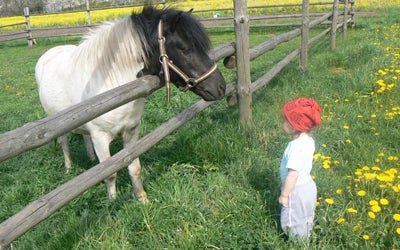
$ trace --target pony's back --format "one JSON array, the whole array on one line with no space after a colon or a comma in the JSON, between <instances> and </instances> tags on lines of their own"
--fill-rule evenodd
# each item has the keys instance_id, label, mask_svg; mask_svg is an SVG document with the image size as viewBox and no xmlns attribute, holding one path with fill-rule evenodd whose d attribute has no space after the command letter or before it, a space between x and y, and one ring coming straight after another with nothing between
<instances>
[{"instance_id":1,"label":"pony's back","mask_svg":"<svg viewBox=\"0 0 400 250\"><path fill-rule=\"evenodd\" d=\"M35 71L35 75L39 90L39 94L40 100L46 112L50 115L60 111L74 104L78 98L72 100L68 91L65 90L68 81L64 80L70 78L73 64L71 57L72 52L77 48L73 45L64 45L55 47L47 51L44 55L40 57L36 65ZM75 88L74 92L79 92L81 91Z\"/></svg>"}]
</instances>

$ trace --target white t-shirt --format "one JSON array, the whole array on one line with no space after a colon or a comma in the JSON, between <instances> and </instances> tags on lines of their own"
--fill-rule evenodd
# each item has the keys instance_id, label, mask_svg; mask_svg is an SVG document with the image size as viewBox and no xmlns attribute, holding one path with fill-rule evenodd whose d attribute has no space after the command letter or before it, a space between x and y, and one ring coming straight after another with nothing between
<instances>
[{"instance_id":1,"label":"white t-shirt","mask_svg":"<svg viewBox=\"0 0 400 250\"><path fill-rule=\"evenodd\" d=\"M311 177L310 173L312 168L313 157L315 150L315 143L313 138L307 134L303 133L297 138L289 142L285 150L281 161L280 170L280 174L281 182L284 182L288 174L288 169L292 169L298 171L299 175L297 180L296 185L303 184L309 181Z\"/></svg>"}]
</instances>

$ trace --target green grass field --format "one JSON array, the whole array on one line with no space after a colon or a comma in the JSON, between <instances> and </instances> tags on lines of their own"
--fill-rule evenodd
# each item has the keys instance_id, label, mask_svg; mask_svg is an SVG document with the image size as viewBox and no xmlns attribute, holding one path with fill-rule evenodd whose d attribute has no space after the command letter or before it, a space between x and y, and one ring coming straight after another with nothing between
<instances>
[{"instance_id":1,"label":"green grass field","mask_svg":"<svg viewBox=\"0 0 400 250\"><path fill-rule=\"evenodd\" d=\"M117 183L119 196L116 201L109 201L103 182L89 190L10 245L10 249L298 249L302 247L284 241L279 228L279 161L289 138L281 129L280 109L286 101L302 96L316 99L323 107L323 125L315 131L317 147L313 172L318 188L319 196L313 240L308 249L400 249L400 204L398 198L400 187L400 130L400 82L400 26L399 7L380 11L377 16L356 17L356 28L348 30L348 38L343 40L339 31L336 51L329 51L329 36L310 47L308 71L300 73L298 61L293 62L267 85L253 95L253 129L241 131L238 124L238 108L221 101L169 136L142 156L144 186L152 203L144 206L132 197L131 184L126 170L120 170ZM0 221L4 221L31 202L94 165L86 156L81 136L74 135L71 139L71 147L74 163L73 170L66 174L61 148L52 143L0 163ZM0 43L0 134L16 128L28 122L45 117L39 101L34 75L34 67L38 58L47 48L66 43L78 43L78 38L41 39L31 50L26 45L26 41ZM193 94L181 93L173 88L171 104L165 106L165 90L159 90L146 100L146 109L143 119L142 134L146 134L200 98ZM252 80L257 79L298 45L298 40L286 44L251 63ZM251 32L251 46L285 31L276 28L253 28ZM234 35L231 31L209 30L214 46L233 41ZM236 77L235 71L223 69L228 82L233 82ZM112 146L113 153L121 148L121 143L117 140Z\"/></svg>"}]
</instances>

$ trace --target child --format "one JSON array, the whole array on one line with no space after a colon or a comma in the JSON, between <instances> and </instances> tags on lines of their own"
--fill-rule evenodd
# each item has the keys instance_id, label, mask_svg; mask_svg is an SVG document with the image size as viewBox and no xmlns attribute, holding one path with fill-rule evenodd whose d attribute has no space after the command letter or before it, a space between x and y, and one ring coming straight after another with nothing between
<instances>
[{"instance_id":1,"label":"child","mask_svg":"<svg viewBox=\"0 0 400 250\"><path fill-rule=\"evenodd\" d=\"M310 175L315 147L314 139L308 134L312 128L318 126L322 123L320 115L321 108L317 102L311 99L304 98L300 98L287 103L283 108L283 130L288 134L292 136L293 140L289 142L284 152L280 167L280 174L282 185L279 200L279 204L282 206L281 211L281 226L283 230L290 239L309 241L313 227L314 213L317 197L317 192L316 185Z\"/></svg>"}]
</instances>

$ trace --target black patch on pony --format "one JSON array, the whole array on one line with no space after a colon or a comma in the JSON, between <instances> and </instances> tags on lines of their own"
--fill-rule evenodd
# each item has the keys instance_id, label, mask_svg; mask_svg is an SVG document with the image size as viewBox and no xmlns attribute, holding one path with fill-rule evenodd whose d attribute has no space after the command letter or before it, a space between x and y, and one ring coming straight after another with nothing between
<instances>
[{"instance_id":1,"label":"black patch on pony","mask_svg":"<svg viewBox=\"0 0 400 250\"><path fill-rule=\"evenodd\" d=\"M189 42L194 49L201 53L207 53L210 49L211 43L207 33L203 25L195 18L191 15L191 11L185 12L171 8L161 9L157 9L150 5L143 6L142 13L133 13L130 17L135 28L138 32L141 38L142 45L148 56L145 67L138 76L147 75L156 75L160 73L161 69L161 65L159 61L160 51L159 53L158 30L158 25L160 20L163 20L164 26L164 31L163 35L168 39L168 36L176 35L181 37L185 40Z\"/></svg>"}]
</instances>

